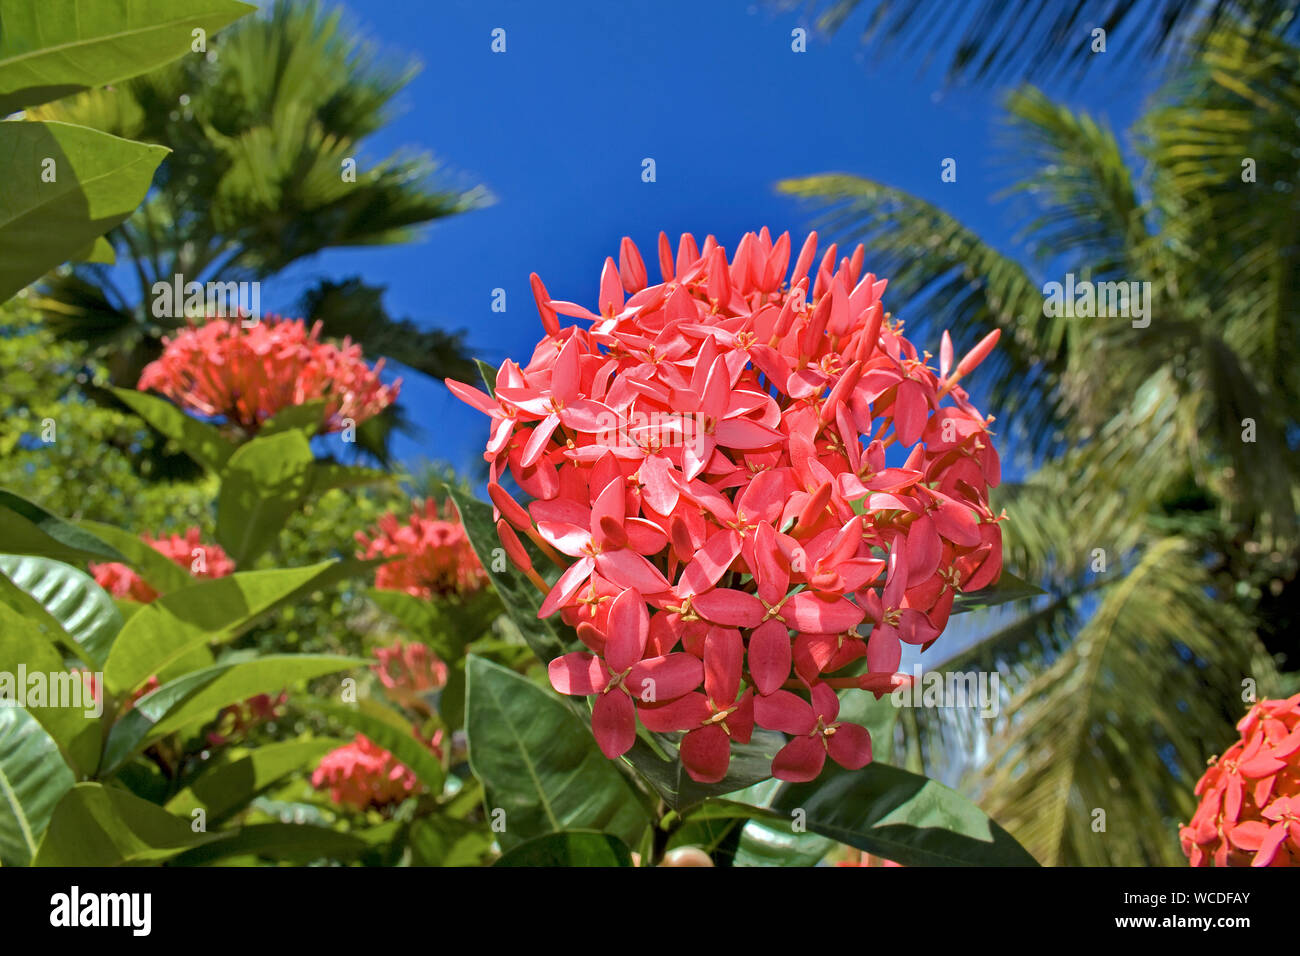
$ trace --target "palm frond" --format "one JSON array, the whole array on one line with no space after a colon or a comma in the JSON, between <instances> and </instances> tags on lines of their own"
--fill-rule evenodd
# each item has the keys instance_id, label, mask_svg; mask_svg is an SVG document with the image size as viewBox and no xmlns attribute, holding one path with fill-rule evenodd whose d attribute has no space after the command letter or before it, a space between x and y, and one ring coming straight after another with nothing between
<instances>
[{"instance_id":1,"label":"palm frond","mask_svg":"<svg viewBox=\"0 0 1300 956\"><path fill-rule=\"evenodd\" d=\"M1297 0L1017 0L972 0L963 4L946 0L785 0L782 6L806 9L822 32L834 34L860 22L860 39L872 52L905 56L926 66L937 62L945 67L949 82L1064 78L1078 80L1099 60L1129 62L1157 59L1175 60L1184 48L1196 49L1204 36L1228 18L1240 18L1249 25L1248 36L1290 28L1300 4ZM1108 41L1104 57L1092 53L1092 29L1105 29Z\"/></svg>"},{"instance_id":2,"label":"palm frond","mask_svg":"<svg viewBox=\"0 0 1300 956\"><path fill-rule=\"evenodd\" d=\"M1255 681L1262 695L1276 688L1276 673L1244 621L1217 601L1208 575L1184 540L1172 537L1152 545L1131 570L1105 589L1097 609L1061 657L1019 689L1002 715L997 743L973 784L985 808L1046 864L1100 864L1181 863L1175 824L1188 819L1194 807L1192 788L1210 754L1219 753L1230 739L1232 722L1244 711L1243 682Z\"/></svg>"}]
</instances>

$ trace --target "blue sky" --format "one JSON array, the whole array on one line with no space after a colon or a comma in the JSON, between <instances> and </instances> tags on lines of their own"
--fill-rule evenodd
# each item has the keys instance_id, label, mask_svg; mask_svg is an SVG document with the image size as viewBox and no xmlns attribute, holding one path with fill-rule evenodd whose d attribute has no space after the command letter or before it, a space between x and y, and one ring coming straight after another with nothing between
<instances>
[{"instance_id":1,"label":"blue sky","mask_svg":"<svg viewBox=\"0 0 1300 956\"><path fill-rule=\"evenodd\" d=\"M797 245L816 213L774 192L782 177L843 170L886 182L936 203L1007 250L1018 225L993 195L1007 185L998 104L1005 87L945 88L937 71L919 73L914 56L884 53L867 58L851 28L828 40L810 32L807 53L791 51L791 30L809 25L800 11L730 0L637 0L541 3L527 0L345 0L352 24L395 61L418 59L424 69L401 95L397 120L366 143L362 164L402 148L430 152L443 164L445 183L486 186L497 199L491 207L435 223L419 242L404 246L332 251L299 265L263 293L266 305L284 310L317 278L355 275L386 286L389 312L427 325L466 329L474 353L496 366L506 357L526 358L542 333L528 288L528 273L538 271L554 296L594 305L601 265L625 234L634 238L652 264L657 232L715 234L729 250L746 230L791 231ZM403 393L404 404L425 432L415 441L399 440L399 456L438 458L465 469L481 453L486 421L432 381L410 374ZM1103 65L1073 90L1050 85L1047 90L1125 130L1153 85L1129 67ZM947 156L958 162L957 183L940 182L940 163ZM490 50L493 28L506 30L506 53ZM642 159L655 159L657 182L642 182ZM506 290L506 313L490 310L495 288ZM906 318L906 303L888 300L887 305Z\"/></svg>"}]
</instances>

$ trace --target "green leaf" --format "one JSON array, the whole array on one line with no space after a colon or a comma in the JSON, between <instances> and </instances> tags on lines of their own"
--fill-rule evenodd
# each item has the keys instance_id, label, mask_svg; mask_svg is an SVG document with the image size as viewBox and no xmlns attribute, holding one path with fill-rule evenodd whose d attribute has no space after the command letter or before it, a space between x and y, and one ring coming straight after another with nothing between
<instances>
[{"instance_id":1,"label":"green leaf","mask_svg":"<svg viewBox=\"0 0 1300 956\"><path fill-rule=\"evenodd\" d=\"M810 867L816 865L835 845L835 841L815 833L805 832L795 833L792 825L773 821L750 820L744 824L732 866L764 867L779 866Z\"/></svg>"},{"instance_id":2,"label":"green leaf","mask_svg":"<svg viewBox=\"0 0 1300 956\"><path fill-rule=\"evenodd\" d=\"M377 702L364 700L354 706L335 703L317 698L303 704L305 711L329 716L356 732L363 734L374 743L390 751L400 761L411 770L431 794L440 795L444 787L445 773L437 757L414 736L412 725L406 717Z\"/></svg>"},{"instance_id":3,"label":"green leaf","mask_svg":"<svg viewBox=\"0 0 1300 956\"><path fill-rule=\"evenodd\" d=\"M113 394L152 427L175 443L200 465L211 472L218 473L238 447L225 438L217 427L192 417L163 398L132 389L112 388Z\"/></svg>"},{"instance_id":4,"label":"green leaf","mask_svg":"<svg viewBox=\"0 0 1300 956\"><path fill-rule=\"evenodd\" d=\"M262 745L246 754L218 764L204 771L187 787L166 803L166 810L181 816L189 816L194 809L204 808L209 822L217 822L244 808L249 802L288 775L297 771L312 769L321 756L344 744L342 740L327 738L313 738L284 741Z\"/></svg>"},{"instance_id":5,"label":"green leaf","mask_svg":"<svg viewBox=\"0 0 1300 956\"><path fill-rule=\"evenodd\" d=\"M74 261L98 264L113 265L116 261L116 254L113 246L105 237L100 236L88 246L70 258Z\"/></svg>"},{"instance_id":6,"label":"green leaf","mask_svg":"<svg viewBox=\"0 0 1300 956\"><path fill-rule=\"evenodd\" d=\"M473 654L468 660L467 728L470 768L485 787L488 811L505 810L505 829L498 837L502 847L511 848L534 836L574 829L595 829L621 837L629 845L636 845L648 822L645 811L626 779L599 750L590 731L574 713L553 696L520 676Z\"/></svg>"},{"instance_id":7,"label":"green leaf","mask_svg":"<svg viewBox=\"0 0 1300 956\"><path fill-rule=\"evenodd\" d=\"M216 538L238 566L246 566L276 541L285 523L301 504L311 489L314 460L307 437L300 431L294 430L256 438L240 447L230 458L220 472L221 486L217 506Z\"/></svg>"},{"instance_id":8,"label":"green leaf","mask_svg":"<svg viewBox=\"0 0 1300 956\"><path fill-rule=\"evenodd\" d=\"M12 554L24 554L45 557L70 563L89 561L125 562L126 558L117 550L88 532L50 513L39 506L8 491L0 490L0 519L5 529L4 552Z\"/></svg>"},{"instance_id":9,"label":"green leaf","mask_svg":"<svg viewBox=\"0 0 1300 956\"><path fill-rule=\"evenodd\" d=\"M194 584L196 580L187 570L147 544L136 534L104 523L83 520L77 524L126 556L126 563L157 592L164 594Z\"/></svg>"},{"instance_id":10,"label":"green leaf","mask_svg":"<svg viewBox=\"0 0 1300 956\"><path fill-rule=\"evenodd\" d=\"M68 791L55 809L32 865L41 866L105 867L134 863L161 862L192 846L215 839L219 834L195 833L188 822L171 815L161 808L124 791L94 783L80 783Z\"/></svg>"},{"instance_id":11,"label":"green leaf","mask_svg":"<svg viewBox=\"0 0 1300 956\"><path fill-rule=\"evenodd\" d=\"M165 595L135 613L122 628L104 666L106 681L113 694L134 689L204 643L230 640L251 626L260 616L292 600L331 585L355 573L362 564L351 560L322 563L302 568L239 572L223 578L204 580Z\"/></svg>"},{"instance_id":12,"label":"green leaf","mask_svg":"<svg viewBox=\"0 0 1300 956\"><path fill-rule=\"evenodd\" d=\"M481 377L490 395L495 395L495 389L497 374L497 370L491 366L479 359L474 359L475 363L479 371Z\"/></svg>"},{"instance_id":13,"label":"green leaf","mask_svg":"<svg viewBox=\"0 0 1300 956\"><path fill-rule=\"evenodd\" d=\"M0 686L0 710L23 705L56 742L71 767L88 776L98 765L103 729L95 711L102 711L87 688L83 676L67 669L61 653L32 627L27 620L6 606L0 606Z\"/></svg>"},{"instance_id":14,"label":"green leaf","mask_svg":"<svg viewBox=\"0 0 1300 956\"><path fill-rule=\"evenodd\" d=\"M874 762L855 772L832 767L814 782L782 785L767 808L787 819L794 820L796 810L803 813L808 830L907 866L1036 866L1036 860L1003 829L963 796L935 781L891 766Z\"/></svg>"},{"instance_id":15,"label":"green leaf","mask_svg":"<svg viewBox=\"0 0 1300 956\"><path fill-rule=\"evenodd\" d=\"M143 697L113 726L105 746L101 774L106 775L114 771L133 755L156 739L212 720L222 708L260 694L277 694L301 681L351 668L363 663L361 659L327 655L285 654L217 664L172 680Z\"/></svg>"},{"instance_id":16,"label":"green leaf","mask_svg":"<svg viewBox=\"0 0 1300 956\"><path fill-rule=\"evenodd\" d=\"M493 864L498 867L632 867L631 851L622 840L610 834L591 831L575 830L545 835L526 841L506 853Z\"/></svg>"},{"instance_id":17,"label":"green leaf","mask_svg":"<svg viewBox=\"0 0 1300 956\"><path fill-rule=\"evenodd\" d=\"M380 484L396 484L394 476L384 470L355 466L349 466L326 462L318 462L311 470L311 481L310 494L317 495L333 489L352 488Z\"/></svg>"},{"instance_id":18,"label":"green leaf","mask_svg":"<svg viewBox=\"0 0 1300 956\"><path fill-rule=\"evenodd\" d=\"M439 619L438 614L433 602L399 591L369 588L366 595L381 609L394 617L413 633L422 637L432 632Z\"/></svg>"},{"instance_id":19,"label":"green leaf","mask_svg":"<svg viewBox=\"0 0 1300 956\"><path fill-rule=\"evenodd\" d=\"M102 667L114 640L123 626L123 618L113 600L88 574L61 562L30 556L0 555L0 573L19 590L33 600L82 651L81 657L95 668Z\"/></svg>"},{"instance_id":20,"label":"green leaf","mask_svg":"<svg viewBox=\"0 0 1300 956\"><path fill-rule=\"evenodd\" d=\"M492 507L448 484L445 491L455 504L472 547L489 576L504 606L506 613L541 661L546 663L566 653L564 646L550 622L537 617L542 597L534 585L507 561L505 571L494 571L493 551L500 546L492 516Z\"/></svg>"},{"instance_id":21,"label":"green leaf","mask_svg":"<svg viewBox=\"0 0 1300 956\"><path fill-rule=\"evenodd\" d=\"M169 151L164 147L133 142L92 129L58 122L0 121L0 180L6 184L0 195L0 303L79 252L128 217L144 199L158 165Z\"/></svg>"},{"instance_id":22,"label":"green leaf","mask_svg":"<svg viewBox=\"0 0 1300 956\"><path fill-rule=\"evenodd\" d=\"M456 819L442 813L419 818L411 825L409 837L413 866L474 866L480 864L491 847L492 839L486 824Z\"/></svg>"},{"instance_id":23,"label":"green leaf","mask_svg":"<svg viewBox=\"0 0 1300 956\"><path fill-rule=\"evenodd\" d=\"M287 431L295 430L300 431L307 437L314 436L323 424L324 410L327 403L325 399L316 399L304 403L285 407L261 424L258 430L258 437L265 437Z\"/></svg>"},{"instance_id":24,"label":"green leaf","mask_svg":"<svg viewBox=\"0 0 1300 956\"><path fill-rule=\"evenodd\" d=\"M35 854L41 838L58 803L75 782L74 774L65 764L55 741L25 709L14 707L0 707L0 864L7 866L26 866Z\"/></svg>"},{"instance_id":25,"label":"green leaf","mask_svg":"<svg viewBox=\"0 0 1300 956\"><path fill-rule=\"evenodd\" d=\"M1001 573L997 583L989 587L975 592L959 594L954 599L952 613L964 613L1003 604L1036 597L1047 592L1004 569Z\"/></svg>"},{"instance_id":26,"label":"green leaf","mask_svg":"<svg viewBox=\"0 0 1300 956\"><path fill-rule=\"evenodd\" d=\"M243 826L232 834L218 834L219 838L188 851L172 860L172 865L183 866L207 865L222 859L247 855L279 861L303 864L322 859L351 860L367 851L371 845L361 836L311 824L269 822Z\"/></svg>"},{"instance_id":27,"label":"green leaf","mask_svg":"<svg viewBox=\"0 0 1300 956\"><path fill-rule=\"evenodd\" d=\"M195 29L211 34L257 8L232 0L134 0L130 3L109 5L96 0L44 0L26 3L5 3L0 27L0 116L99 86L115 83L154 69L193 51Z\"/></svg>"},{"instance_id":28,"label":"green leaf","mask_svg":"<svg viewBox=\"0 0 1300 956\"><path fill-rule=\"evenodd\" d=\"M676 747L666 735L648 734L663 753L663 757L640 735L633 747L624 757L651 785L671 808L680 812L701 803L706 799L744 789L771 777L771 763L776 753L784 744L784 736L773 732L756 729L749 744L732 743L732 754L728 772L722 781L714 784L700 784L691 779L678 758Z\"/></svg>"}]
</instances>

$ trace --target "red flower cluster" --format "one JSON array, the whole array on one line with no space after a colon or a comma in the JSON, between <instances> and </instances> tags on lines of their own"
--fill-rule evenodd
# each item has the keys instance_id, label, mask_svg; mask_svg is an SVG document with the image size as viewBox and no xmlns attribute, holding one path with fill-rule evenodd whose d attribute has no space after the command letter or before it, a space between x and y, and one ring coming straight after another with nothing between
<instances>
[{"instance_id":1,"label":"red flower cluster","mask_svg":"<svg viewBox=\"0 0 1300 956\"><path fill-rule=\"evenodd\" d=\"M872 759L868 731L838 719L837 688L855 686L882 693L897 685L902 642L928 647L945 628L957 592L983 588L998 579L1002 537L986 496L1001 474L986 420L957 383L993 349L996 331L956 364L945 333L936 371L882 308L885 281L862 272L864 247L837 262L835 245L815 263L817 238L810 234L786 283L791 247L788 233L773 242L765 230L744 236L730 261L712 236L701 247L684 235L674 256L666 236L660 235L661 283L650 285L638 249L624 238L618 264L607 258L600 284L599 313L550 297L536 274L531 281L546 333L525 368L507 360L498 372L494 397L452 380L448 388L493 420L485 457L502 541L509 556L539 584L516 530L567 568L543 600L541 617L560 612L590 650L551 661L551 684L563 694L594 695L593 728L604 754L615 758L633 746L637 715L650 731L685 731L680 757L693 779L715 783L727 773L732 741L747 743L756 724L791 736L772 764L775 777L801 781L817 777L827 757L855 770ZM525 510L499 484L506 471L533 500ZM856 679L828 676L865 655L869 673ZM561 326L556 313L591 321L590 330Z\"/></svg>"},{"instance_id":2,"label":"red flower cluster","mask_svg":"<svg viewBox=\"0 0 1300 956\"><path fill-rule=\"evenodd\" d=\"M1300 866L1300 694L1284 700L1260 700L1237 725L1242 737L1212 763L1194 789L1201 801L1189 825L1179 828L1182 847L1193 866Z\"/></svg>"},{"instance_id":3,"label":"red flower cluster","mask_svg":"<svg viewBox=\"0 0 1300 956\"><path fill-rule=\"evenodd\" d=\"M414 773L385 749L373 743L362 734L357 734L354 742L336 749L323 757L312 777L312 785L318 789L329 788L332 801L362 810L372 807L380 808L403 800L419 791L421 785ZM431 748L436 754L438 737Z\"/></svg>"},{"instance_id":4,"label":"red flower cluster","mask_svg":"<svg viewBox=\"0 0 1300 956\"><path fill-rule=\"evenodd\" d=\"M405 645L399 641L390 647L376 649L376 655L380 662L372 668L390 696L399 703L410 704L423 693L439 689L446 684L448 673L447 665L433 653L427 645L414 642Z\"/></svg>"},{"instance_id":5,"label":"red flower cluster","mask_svg":"<svg viewBox=\"0 0 1300 956\"><path fill-rule=\"evenodd\" d=\"M446 518L440 518L437 503L431 499L414 507L408 522L402 525L394 514L383 515L370 536L358 531L354 537L364 550L358 555L363 558L392 557L397 559L379 567L376 572L377 589L401 591L422 598L475 592L486 584L487 575L474 552L452 505L448 502Z\"/></svg>"},{"instance_id":6,"label":"red flower cluster","mask_svg":"<svg viewBox=\"0 0 1300 956\"><path fill-rule=\"evenodd\" d=\"M188 410L206 416L219 416L253 433L267 420L285 408L324 398L323 432L343 430L346 418L359 425L396 401L401 383L381 384L382 359L372 368L365 364L360 347L345 339L342 347L319 341L320 322L308 330L304 322L271 317L246 328L240 321L213 319L164 340L164 354L145 368L137 388L157 390Z\"/></svg>"},{"instance_id":7,"label":"red flower cluster","mask_svg":"<svg viewBox=\"0 0 1300 956\"><path fill-rule=\"evenodd\" d=\"M199 529L191 526L183 536L177 535L156 538L146 533L140 537L149 546L199 578L222 578L234 572L236 566L219 545L201 543ZM91 564L87 567L97 583L115 597L126 598L142 603L150 603L158 597L158 593L125 564L115 563Z\"/></svg>"}]
</instances>

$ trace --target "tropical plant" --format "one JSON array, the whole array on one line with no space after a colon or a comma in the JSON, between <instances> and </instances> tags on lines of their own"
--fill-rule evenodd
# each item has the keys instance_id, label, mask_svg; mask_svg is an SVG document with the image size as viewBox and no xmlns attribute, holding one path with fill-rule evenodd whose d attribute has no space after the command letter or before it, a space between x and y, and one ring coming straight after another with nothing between
<instances>
[{"instance_id":1,"label":"tropical plant","mask_svg":"<svg viewBox=\"0 0 1300 956\"><path fill-rule=\"evenodd\" d=\"M861 41L876 50L915 56L925 67L936 60L945 63L949 82L1065 78L1076 81L1103 64L1158 60L1177 63L1187 51L1200 51L1218 26L1234 20L1245 25L1248 37L1291 30L1300 4L1297 0L1125 0L1037 0L1011 5L995 0L957 4L941 0L778 0L783 6L807 9L822 32L833 34L845 28L862 12Z\"/></svg>"},{"instance_id":2,"label":"tropical plant","mask_svg":"<svg viewBox=\"0 0 1300 956\"><path fill-rule=\"evenodd\" d=\"M48 278L35 302L54 331L104 362L113 384L132 385L161 347L160 337L204 316L159 291L193 283L233 289L241 282L272 283L285 269L326 249L408 242L424 224L481 206L488 198L485 190L435 185L436 164L427 156L396 154L376 159L367 157L367 142L391 120L394 98L415 75L415 64L390 65L344 21L341 11L326 11L320 4L277 1L264 14L243 21L197 53L133 79L30 110L29 117L48 122L75 122L102 132L169 148L145 204L108 233L106 242L131 268L84 262ZM360 342L370 354L383 354L427 375L468 374L462 334L423 329L383 310L381 289L355 280L325 280L304 295L309 318L322 323L324 335ZM388 434L403 421L396 408L360 429L357 445L385 460Z\"/></svg>"},{"instance_id":3,"label":"tropical plant","mask_svg":"<svg viewBox=\"0 0 1300 956\"><path fill-rule=\"evenodd\" d=\"M971 771L966 785L1043 863L1181 863L1175 829L1196 808L1192 788L1210 754L1221 752L1252 694L1269 697L1281 679L1274 666L1300 667L1293 627L1300 551L1295 513L1300 477L1293 439L1300 404L1294 352L1300 325L1296 302L1298 207L1295 110L1300 101L1300 55L1293 45L1225 21L1208 34L1191 71L1169 82L1158 105L1137 123L1144 177L1136 179L1115 136L1101 124L1025 87L1006 99L1023 176L1009 191L1027 204L1018 258L1001 253L937 206L877 182L836 173L783 182L781 190L826 206L831 232L865 240L909 322L950 326L959 345L1000 327L1003 347L989 362L989 404L1009 420L1028 475L1003 487L995 500L1018 517L1007 528L1008 561L1050 592L1029 613L986 625L986 634L943 666L945 670L1001 668L1015 688L989 740L975 722L919 717L926 766ZM1081 283L1139 282L1145 317L1077 317L1046 302L1069 272ZM980 754L980 768L953 758L956 750ZM1108 814L1104 833L1094 827L1096 808Z\"/></svg>"},{"instance_id":4,"label":"tropical plant","mask_svg":"<svg viewBox=\"0 0 1300 956\"><path fill-rule=\"evenodd\" d=\"M0 198L0 301L4 301L49 270L72 257L111 263L114 254L102 234L119 224L141 203L156 169L167 153L166 147L125 139L91 127L51 118L42 122L31 115L34 109L61 97L126 79L180 57L212 33L255 8L233 0L188 0L178 5L161 0L147 0L121 12L82 0L44 3L8 0L0 6L0 117L27 111L28 117L0 122L1 175L9 186Z\"/></svg>"}]
</instances>

